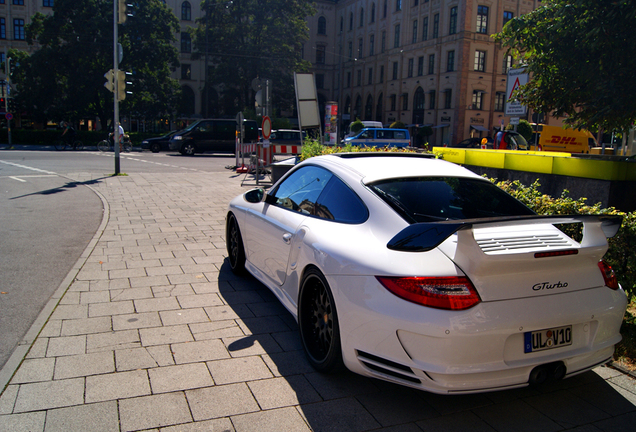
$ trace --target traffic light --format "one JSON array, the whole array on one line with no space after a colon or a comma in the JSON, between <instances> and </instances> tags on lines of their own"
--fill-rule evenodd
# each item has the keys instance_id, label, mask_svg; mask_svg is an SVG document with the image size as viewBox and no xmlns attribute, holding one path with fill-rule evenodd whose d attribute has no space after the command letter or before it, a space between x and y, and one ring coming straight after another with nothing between
<instances>
[{"instance_id":1,"label":"traffic light","mask_svg":"<svg viewBox=\"0 0 636 432\"><path fill-rule=\"evenodd\" d=\"M6 99L4 97L0 97L0 110L4 110L6 106Z\"/></svg>"},{"instance_id":2,"label":"traffic light","mask_svg":"<svg viewBox=\"0 0 636 432\"><path fill-rule=\"evenodd\" d=\"M104 85L109 91L114 92L114 76L113 71L112 69L107 72L104 75L107 81Z\"/></svg>"},{"instance_id":3,"label":"traffic light","mask_svg":"<svg viewBox=\"0 0 636 432\"><path fill-rule=\"evenodd\" d=\"M17 111L17 104L14 98L9 98L8 101L8 111L14 113Z\"/></svg>"},{"instance_id":4,"label":"traffic light","mask_svg":"<svg viewBox=\"0 0 636 432\"><path fill-rule=\"evenodd\" d=\"M126 82L127 76L132 76L132 73L123 71L118 71L118 77L117 81L118 89L117 87L118 93L118 100L123 100L126 98L126 94L132 94L132 92L126 90L126 85L128 84L132 85L132 82Z\"/></svg>"},{"instance_id":5,"label":"traffic light","mask_svg":"<svg viewBox=\"0 0 636 432\"><path fill-rule=\"evenodd\" d=\"M133 14L128 12L128 8L133 6L129 2L129 0L118 0L118 23L121 24L125 23L127 19L127 17L132 16L132 15Z\"/></svg>"}]
</instances>

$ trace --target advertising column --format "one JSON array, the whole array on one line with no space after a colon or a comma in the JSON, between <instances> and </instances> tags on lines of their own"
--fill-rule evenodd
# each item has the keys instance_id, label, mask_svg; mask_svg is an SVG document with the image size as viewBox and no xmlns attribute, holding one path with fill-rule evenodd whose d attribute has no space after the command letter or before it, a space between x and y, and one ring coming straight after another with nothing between
<instances>
[{"instance_id":1,"label":"advertising column","mask_svg":"<svg viewBox=\"0 0 636 432\"><path fill-rule=\"evenodd\" d=\"M325 108L325 117L324 121L325 127L325 145L337 145L338 130L337 123L338 110L338 106L337 102L331 102L327 102Z\"/></svg>"}]
</instances>

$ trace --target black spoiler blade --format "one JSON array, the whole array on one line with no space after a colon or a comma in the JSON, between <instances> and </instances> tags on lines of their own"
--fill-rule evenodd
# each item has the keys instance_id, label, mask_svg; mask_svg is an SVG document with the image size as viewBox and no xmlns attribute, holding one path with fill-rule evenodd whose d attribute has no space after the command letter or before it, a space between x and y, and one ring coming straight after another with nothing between
<instances>
[{"instance_id":1,"label":"black spoiler blade","mask_svg":"<svg viewBox=\"0 0 636 432\"><path fill-rule=\"evenodd\" d=\"M616 234L622 223L622 216L618 215L559 215L555 216L532 215L528 216L511 216L487 218L454 220L418 223L408 226L392 238L387 245L389 249L398 251L411 252L424 252L434 249L457 231L474 228L474 226L487 227L538 224L557 224L580 223L587 225L599 225L605 237L610 238Z\"/></svg>"}]
</instances>

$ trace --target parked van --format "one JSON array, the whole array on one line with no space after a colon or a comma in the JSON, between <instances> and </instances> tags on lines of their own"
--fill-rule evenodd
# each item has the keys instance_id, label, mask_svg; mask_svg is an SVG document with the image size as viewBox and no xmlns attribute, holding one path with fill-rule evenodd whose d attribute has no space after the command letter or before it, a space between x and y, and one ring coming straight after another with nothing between
<instances>
[{"instance_id":1,"label":"parked van","mask_svg":"<svg viewBox=\"0 0 636 432\"><path fill-rule=\"evenodd\" d=\"M410 146L410 135L408 130L404 129L382 128L374 128L370 129L366 128L361 131L355 136L344 139L344 144L349 144L357 146L392 147L397 147L401 148Z\"/></svg>"},{"instance_id":2,"label":"parked van","mask_svg":"<svg viewBox=\"0 0 636 432\"><path fill-rule=\"evenodd\" d=\"M533 130L537 130L533 134L533 136L529 143L532 150L574 153L589 153L591 147L596 147L596 141L593 135L587 130L572 129L540 124L532 124ZM538 148L534 145L538 142Z\"/></svg>"},{"instance_id":3,"label":"parked van","mask_svg":"<svg viewBox=\"0 0 636 432\"><path fill-rule=\"evenodd\" d=\"M184 155L193 155L196 153L202 153L207 151L221 153L235 153L236 147L236 138L237 122L233 119L202 119L193 123L185 129L177 132L171 138L169 144L170 150L177 151ZM244 120L244 142L258 142L258 126L255 120Z\"/></svg>"},{"instance_id":4,"label":"parked van","mask_svg":"<svg viewBox=\"0 0 636 432\"><path fill-rule=\"evenodd\" d=\"M381 122L377 121L372 121L364 120L366 121L362 121L364 128L383 128L383 124ZM351 137L356 135L355 131L354 133L350 131L351 122L347 127L345 138Z\"/></svg>"}]
</instances>

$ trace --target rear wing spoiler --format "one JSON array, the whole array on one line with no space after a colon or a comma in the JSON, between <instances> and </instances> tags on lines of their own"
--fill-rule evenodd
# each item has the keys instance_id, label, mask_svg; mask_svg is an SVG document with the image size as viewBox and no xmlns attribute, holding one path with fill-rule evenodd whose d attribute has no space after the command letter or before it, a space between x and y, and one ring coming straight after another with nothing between
<instances>
[{"instance_id":1,"label":"rear wing spoiler","mask_svg":"<svg viewBox=\"0 0 636 432\"><path fill-rule=\"evenodd\" d=\"M387 247L392 250L407 252L424 252L434 249L456 232L476 227L483 228L502 226L527 225L534 224L560 224L583 223L583 236L582 247L603 242L617 233L621 225L623 217L619 215L559 215L555 216L531 215L529 216L512 216L472 219L452 220L433 222L427 222L412 224L401 231L388 242Z\"/></svg>"}]
</instances>

